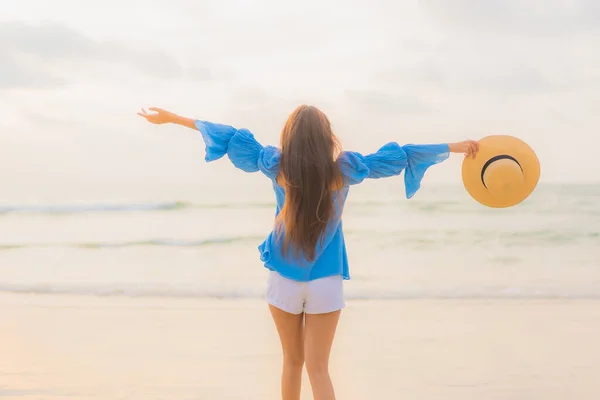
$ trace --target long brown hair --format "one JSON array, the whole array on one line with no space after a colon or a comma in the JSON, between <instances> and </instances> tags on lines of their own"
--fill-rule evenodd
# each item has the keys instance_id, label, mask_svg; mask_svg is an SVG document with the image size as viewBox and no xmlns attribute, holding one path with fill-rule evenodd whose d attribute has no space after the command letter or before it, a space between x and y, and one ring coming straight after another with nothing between
<instances>
[{"instance_id":1,"label":"long brown hair","mask_svg":"<svg viewBox=\"0 0 600 400\"><path fill-rule=\"evenodd\" d=\"M302 105L295 109L289 117L281 133L281 155L277 180L285 190L285 201L276 221L279 237L283 236L283 255L287 255L291 247L295 256L303 255L308 260L314 260L318 242L327 227L329 221L335 217L336 207L334 200L334 191L342 187L343 179L336 159L341 150L340 142L332 131L330 122L324 113L312 106Z\"/></svg>"}]
</instances>

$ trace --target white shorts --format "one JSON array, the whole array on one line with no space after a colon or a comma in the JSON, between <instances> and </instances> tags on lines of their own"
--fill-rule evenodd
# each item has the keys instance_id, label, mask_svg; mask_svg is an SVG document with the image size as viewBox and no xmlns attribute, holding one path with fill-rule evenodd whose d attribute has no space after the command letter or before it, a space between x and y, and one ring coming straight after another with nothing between
<instances>
[{"instance_id":1,"label":"white shorts","mask_svg":"<svg viewBox=\"0 0 600 400\"><path fill-rule=\"evenodd\" d=\"M293 314L298 314L302 313L311 314L322 314L340 310L345 307L343 292L343 278L339 275L322 278L306 282L301 282L288 279L274 271L270 271L268 281L267 294L266 298L268 303L286 312Z\"/></svg>"}]
</instances>

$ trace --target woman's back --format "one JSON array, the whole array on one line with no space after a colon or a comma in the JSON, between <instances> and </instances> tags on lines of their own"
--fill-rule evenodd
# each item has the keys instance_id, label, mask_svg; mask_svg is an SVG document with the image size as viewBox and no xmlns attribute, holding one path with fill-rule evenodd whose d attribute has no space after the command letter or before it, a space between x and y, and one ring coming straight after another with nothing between
<instances>
[{"instance_id":1,"label":"woman's back","mask_svg":"<svg viewBox=\"0 0 600 400\"><path fill-rule=\"evenodd\" d=\"M336 217L338 207L334 201L334 191L344 186L340 167L335 159L341 150L339 141L332 131L330 122L323 112L314 107L301 105L290 115L281 133L279 166L276 180L285 190L285 199L277 216L275 228L281 242L281 248L284 254L315 261L318 244L331 221Z\"/></svg>"},{"instance_id":2,"label":"woman's back","mask_svg":"<svg viewBox=\"0 0 600 400\"><path fill-rule=\"evenodd\" d=\"M342 151L327 121L324 129L319 130L310 124L297 124L298 120L312 115L312 111L303 113L298 110L308 110L301 105L292 115L283 130L280 147L261 145L249 130L195 119L193 124L202 134L206 147L206 161L214 161L226 155L236 167L246 172L261 172L271 180L277 197L276 217L273 229L264 242L259 245L260 257L265 267L295 281L312 280L339 273L345 280L350 278L345 242L342 229L341 216L348 193L349 186L358 184L367 179L375 179L399 175L403 170L407 198L411 198L415 194L426 171L429 167L446 159L449 154L448 144L424 145L401 145L392 141L373 153L364 155L358 152ZM321 142L328 151L315 154L318 133L322 136ZM300 126L305 129L292 129Z\"/></svg>"}]
</instances>

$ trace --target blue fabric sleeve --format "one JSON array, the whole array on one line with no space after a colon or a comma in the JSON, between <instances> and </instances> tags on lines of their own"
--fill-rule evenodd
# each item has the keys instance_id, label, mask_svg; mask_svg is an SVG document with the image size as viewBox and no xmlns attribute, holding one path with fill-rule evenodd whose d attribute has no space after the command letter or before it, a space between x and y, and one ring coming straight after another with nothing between
<instances>
[{"instance_id":1,"label":"blue fabric sleeve","mask_svg":"<svg viewBox=\"0 0 600 400\"><path fill-rule=\"evenodd\" d=\"M370 178L375 179L396 176L405 170L405 185L407 198L411 199L420 187L420 183L427 169L431 166L447 159L449 155L449 149L447 144L431 145L409 145L401 146L396 143L388 143L373 154L363 155L356 152L343 152L339 159L339 164L347 184L351 185L360 183L365 179Z\"/></svg>"},{"instance_id":2,"label":"blue fabric sleeve","mask_svg":"<svg viewBox=\"0 0 600 400\"><path fill-rule=\"evenodd\" d=\"M217 160L223 157L227 152L228 146L231 139L237 130L234 127L205 121L196 120L195 125L197 129L201 134L205 144L205 160L209 162Z\"/></svg>"},{"instance_id":3,"label":"blue fabric sleeve","mask_svg":"<svg viewBox=\"0 0 600 400\"><path fill-rule=\"evenodd\" d=\"M246 172L254 172L261 171L267 176L272 179L276 178L278 172L280 155L279 149L272 146L263 146L255 139L253 134L248 129L237 129L231 126L213 123L207 121L195 120L195 126L202 135L205 145L205 160L209 162L217 160L221 158L226 154L234 166Z\"/></svg>"},{"instance_id":4,"label":"blue fabric sleeve","mask_svg":"<svg viewBox=\"0 0 600 400\"><path fill-rule=\"evenodd\" d=\"M268 177L275 181L279 172L279 165L281 153L279 148L272 146L265 146L262 150L258 160L258 168Z\"/></svg>"},{"instance_id":5,"label":"blue fabric sleeve","mask_svg":"<svg viewBox=\"0 0 600 400\"><path fill-rule=\"evenodd\" d=\"M406 197L409 199L413 197L416 192L420 189L421 182L428 168L444 161L450 156L449 146L446 144L438 144L436 145L405 145L403 147L407 155L408 163L404 177L406 192Z\"/></svg>"},{"instance_id":6,"label":"blue fabric sleeve","mask_svg":"<svg viewBox=\"0 0 600 400\"><path fill-rule=\"evenodd\" d=\"M398 143L388 143L382 147L376 152L371 154L365 155L355 152L344 152L339 160L342 172L346 179L348 184L357 184L368 178L376 179L398 175L407 167L407 157L406 153Z\"/></svg>"}]
</instances>

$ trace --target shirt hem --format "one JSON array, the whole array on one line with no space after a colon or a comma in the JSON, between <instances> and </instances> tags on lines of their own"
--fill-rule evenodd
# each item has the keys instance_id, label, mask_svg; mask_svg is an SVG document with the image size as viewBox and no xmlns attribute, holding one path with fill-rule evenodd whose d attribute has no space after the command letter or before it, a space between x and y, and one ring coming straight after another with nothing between
<instances>
[{"instance_id":1,"label":"shirt hem","mask_svg":"<svg viewBox=\"0 0 600 400\"><path fill-rule=\"evenodd\" d=\"M265 268L271 271L276 272L284 278L299 282L309 282L314 280L319 279L325 278L333 276L342 276L343 281L344 280L350 280L350 276L343 273L333 273L317 277L318 278L301 279L285 274L274 268L267 265L264 265Z\"/></svg>"}]
</instances>

